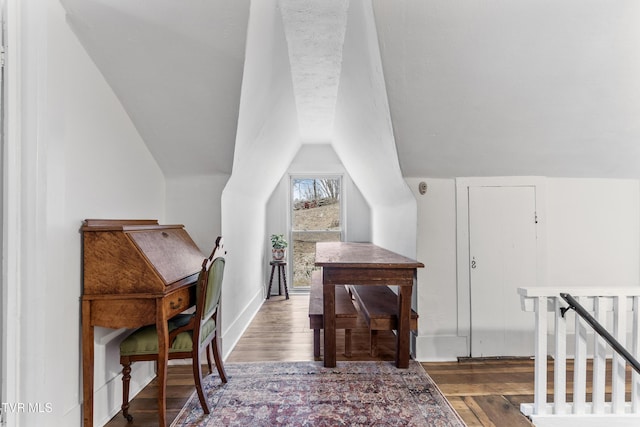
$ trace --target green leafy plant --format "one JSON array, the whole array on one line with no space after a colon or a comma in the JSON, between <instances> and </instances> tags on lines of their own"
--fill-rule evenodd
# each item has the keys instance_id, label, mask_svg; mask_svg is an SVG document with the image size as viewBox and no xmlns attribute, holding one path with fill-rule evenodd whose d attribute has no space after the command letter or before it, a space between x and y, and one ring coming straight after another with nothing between
<instances>
[{"instance_id":1,"label":"green leafy plant","mask_svg":"<svg viewBox=\"0 0 640 427\"><path fill-rule=\"evenodd\" d=\"M285 239L283 234L272 234L270 238L271 238L271 243L273 248L276 249L285 249L288 245L287 241Z\"/></svg>"}]
</instances>

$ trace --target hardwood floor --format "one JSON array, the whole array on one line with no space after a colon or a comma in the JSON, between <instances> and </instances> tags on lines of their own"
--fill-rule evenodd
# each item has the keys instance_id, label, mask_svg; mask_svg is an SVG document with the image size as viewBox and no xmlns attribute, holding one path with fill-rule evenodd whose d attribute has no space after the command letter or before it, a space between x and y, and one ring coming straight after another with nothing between
<instances>
[{"instance_id":1,"label":"hardwood floor","mask_svg":"<svg viewBox=\"0 0 640 427\"><path fill-rule=\"evenodd\" d=\"M520 402L533 402L533 362L529 360L492 360L455 362L422 363L426 370L469 427L482 426L510 427L531 426L530 421L519 412ZM267 300L228 358L224 363L260 361L304 361L313 360L313 333L308 327L308 295L293 294L289 300L277 296ZM377 358L370 358L369 352L368 330L363 322L352 334L352 358L344 357L344 331L338 331L337 344L337 360L394 360L395 336L390 332L380 331L378 342L379 354ZM130 413L135 417L133 423L128 423L119 412L107 425L111 427L157 426L157 389L154 380L131 401ZM167 418L172 421L194 391L191 366L169 366L167 394Z\"/></svg>"},{"instance_id":2,"label":"hardwood floor","mask_svg":"<svg viewBox=\"0 0 640 427\"><path fill-rule=\"evenodd\" d=\"M458 413L469 427L482 426L515 427L532 425L528 419L519 412L520 403L528 403L533 402L534 379L534 365L532 360L525 359L509 360L504 360L468 361L433 363L422 363L425 369Z\"/></svg>"}]
</instances>

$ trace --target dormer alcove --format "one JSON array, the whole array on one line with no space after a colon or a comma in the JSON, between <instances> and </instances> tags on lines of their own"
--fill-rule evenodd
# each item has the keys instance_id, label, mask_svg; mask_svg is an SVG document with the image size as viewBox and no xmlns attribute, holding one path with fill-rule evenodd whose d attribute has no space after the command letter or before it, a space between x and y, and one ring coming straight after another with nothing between
<instances>
[{"instance_id":1,"label":"dormer alcove","mask_svg":"<svg viewBox=\"0 0 640 427\"><path fill-rule=\"evenodd\" d=\"M372 5L368 2L350 1L343 20L344 41L339 52L339 78L329 142L320 144L305 137L305 123L300 114L301 105L292 62L296 60L287 41L286 17L281 14L278 0L251 3L233 170L222 196L222 230L230 253L242 254L242 259L228 261L225 277L222 345L224 354L230 350L262 303L268 264L267 240L270 233L286 230L287 189L289 173L340 172L344 174L348 197L356 201L347 215L347 240L367 240L407 256L416 256L417 202L402 176L392 127ZM348 221L360 223L352 229Z\"/></svg>"},{"instance_id":2,"label":"dormer alcove","mask_svg":"<svg viewBox=\"0 0 640 427\"><path fill-rule=\"evenodd\" d=\"M343 212L342 219L344 223L342 227L343 239L347 241L371 241L371 210L369 205L343 165L331 145L327 144L303 144L268 200L266 212L265 265L269 260L270 254L269 235L275 233L288 235L290 228L292 207L291 198L291 180L295 178L324 177L328 176L341 178L342 191L341 195ZM291 289L293 280L293 275L289 273L292 267L291 257L293 248L289 248L289 270L288 275ZM268 274L265 278L265 282L269 279Z\"/></svg>"}]
</instances>

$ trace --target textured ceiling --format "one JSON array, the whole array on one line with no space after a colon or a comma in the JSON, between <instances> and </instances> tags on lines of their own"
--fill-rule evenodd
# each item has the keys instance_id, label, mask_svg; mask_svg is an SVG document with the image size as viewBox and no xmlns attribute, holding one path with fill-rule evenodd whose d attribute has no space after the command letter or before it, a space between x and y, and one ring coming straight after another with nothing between
<instances>
[{"instance_id":1,"label":"textured ceiling","mask_svg":"<svg viewBox=\"0 0 640 427\"><path fill-rule=\"evenodd\" d=\"M348 0L279 0L288 47L301 136L303 143L326 143L331 142L336 100L340 77L344 36L346 27Z\"/></svg>"}]
</instances>

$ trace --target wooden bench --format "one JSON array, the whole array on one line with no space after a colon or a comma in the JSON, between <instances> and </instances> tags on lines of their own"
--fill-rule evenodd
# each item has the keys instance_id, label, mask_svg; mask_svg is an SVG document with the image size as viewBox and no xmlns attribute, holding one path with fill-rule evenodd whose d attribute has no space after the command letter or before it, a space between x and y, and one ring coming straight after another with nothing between
<instances>
[{"instance_id":1,"label":"wooden bench","mask_svg":"<svg viewBox=\"0 0 640 427\"><path fill-rule=\"evenodd\" d=\"M355 329L358 318L358 312L352 301L351 297L343 285L337 285L335 288L336 329L345 329L345 356L351 357L351 329ZM310 289L309 312L310 328L314 330L314 357L318 358L320 355L320 330L324 328L323 305L323 288L321 271L313 271Z\"/></svg>"},{"instance_id":2,"label":"wooden bench","mask_svg":"<svg viewBox=\"0 0 640 427\"><path fill-rule=\"evenodd\" d=\"M397 330L397 318L398 308L397 295L387 286L375 285L349 285L349 291L353 296L357 303L370 331L370 352L372 357L376 357L378 353L377 344L377 331L382 330ZM412 308L411 312L410 329L414 331L417 330L417 323L418 315Z\"/></svg>"}]
</instances>

